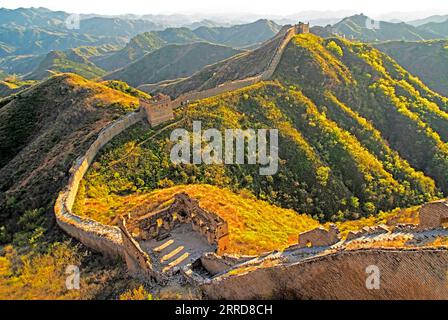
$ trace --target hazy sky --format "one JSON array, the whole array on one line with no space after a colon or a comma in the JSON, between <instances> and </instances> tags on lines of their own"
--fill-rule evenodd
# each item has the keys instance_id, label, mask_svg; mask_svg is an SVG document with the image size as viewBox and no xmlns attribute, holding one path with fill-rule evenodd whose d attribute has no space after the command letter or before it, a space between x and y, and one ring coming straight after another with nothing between
<instances>
[{"instance_id":1,"label":"hazy sky","mask_svg":"<svg viewBox=\"0 0 448 320\"><path fill-rule=\"evenodd\" d=\"M324 11L331 10L347 10L361 12L371 16L394 12L417 12L423 15L440 13L448 15L448 1L444 0L344 0L269 0L178 0L96 0L0 0L0 7L12 8L23 7L46 7L51 9L77 13L120 14L130 13L139 14L180 13L230 13L234 12L270 15L287 15L303 11L314 10Z\"/></svg>"}]
</instances>

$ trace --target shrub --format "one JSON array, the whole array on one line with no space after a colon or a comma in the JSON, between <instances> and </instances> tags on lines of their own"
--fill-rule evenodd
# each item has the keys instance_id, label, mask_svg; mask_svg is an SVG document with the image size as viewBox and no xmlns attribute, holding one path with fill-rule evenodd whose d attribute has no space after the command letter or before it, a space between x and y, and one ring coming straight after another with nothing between
<instances>
[{"instance_id":1,"label":"shrub","mask_svg":"<svg viewBox=\"0 0 448 320\"><path fill-rule=\"evenodd\" d=\"M330 41L327 45L326 48L332 52L334 54L340 57L344 56L343 55L343 51L341 47L335 42L334 41Z\"/></svg>"}]
</instances>

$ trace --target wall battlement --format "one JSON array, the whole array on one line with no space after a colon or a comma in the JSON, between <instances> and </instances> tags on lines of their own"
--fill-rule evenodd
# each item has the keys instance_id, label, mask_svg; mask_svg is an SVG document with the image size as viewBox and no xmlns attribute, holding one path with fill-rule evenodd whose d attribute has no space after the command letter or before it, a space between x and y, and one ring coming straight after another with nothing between
<instances>
[{"instance_id":1,"label":"wall battlement","mask_svg":"<svg viewBox=\"0 0 448 320\"><path fill-rule=\"evenodd\" d=\"M235 300L266 299L298 299L302 300L319 299L448 299L446 272L448 264L448 248L416 248L404 249L376 248L369 249L345 250L305 259L295 263L285 264L279 263L273 266L255 268L251 271L237 270L209 279L203 279L198 275L185 270L185 274L193 281L199 281L201 288L209 299L231 299ZM366 285L366 268L371 265L377 265L380 271L380 289L368 289Z\"/></svg>"},{"instance_id":2,"label":"wall battlement","mask_svg":"<svg viewBox=\"0 0 448 320\"><path fill-rule=\"evenodd\" d=\"M170 97L162 94L157 94L152 100L140 99L140 106L146 114L147 119L150 125L154 127L165 122L172 120L174 117L173 108L173 104Z\"/></svg>"}]
</instances>

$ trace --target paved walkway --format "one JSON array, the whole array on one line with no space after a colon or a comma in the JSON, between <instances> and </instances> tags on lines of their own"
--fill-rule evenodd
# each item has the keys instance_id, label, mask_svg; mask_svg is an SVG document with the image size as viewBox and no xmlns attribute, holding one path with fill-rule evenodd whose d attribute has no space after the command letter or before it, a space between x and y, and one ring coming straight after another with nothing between
<instances>
[{"instance_id":1,"label":"paved walkway","mask_svg":"<svg viewBox=\"0 0 448 320\"><path fill-rule=\"evenodd\" d=\"M194 231L193 230L190 224L181 224L171 231L166 239L158 241L155 239L148 240L140 243L142 249L148 253L153 259L153 265L156 271L171 274L177 271L184 266L193 262L206 252L213 252L214 248L209 244L202 235Z\"/></svg>"}]
</instances>

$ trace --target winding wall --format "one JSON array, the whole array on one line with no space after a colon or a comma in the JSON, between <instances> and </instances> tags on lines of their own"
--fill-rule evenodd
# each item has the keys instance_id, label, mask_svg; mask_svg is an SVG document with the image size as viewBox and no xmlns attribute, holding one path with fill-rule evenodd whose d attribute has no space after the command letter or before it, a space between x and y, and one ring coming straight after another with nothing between
<instances>
[{"instance_id":1,"label":"winding wall","mask_svg":"<svg viewBox=\"0 0 448 320\"><path fill-rule=\"evenodd\" d=\"M304 299L448 299L448 288L446 276L448 269L448 250L439 248L420 249L399 250L373 249L349 251L341 251L288 264L279 264L268 267L261 266L250 270L237 270L202 282L201 286L208 298L221 299L287 298ZM113 138L123 131L146 117L144 110L131 113L104 128L84 155L78 159L71 170L68 184L59 194L54 207L57 223L64 231L90 248L110 256L121 256L137 268L146 270L149 277L157 277L148 263L149 259L129 235L118 228L101 224L93 220L76 216L72 209L80 183L99 150ZM270 78L273 74L287 45L297 31L293 26L283 35L284 39L274 55L267 69L261 74L251 78L230 82L208 90L188 93L173 101L175 108L189 101L206 98L245 87ZM377 265L381 271L381 288L377 290L368 290L365 285L366 275L365 269L369 265Z\"/></svg>"},{"instance_id":2,"label":"winding wall","mask_svg":"<svg viewBox=\"0 0 448 320\"><path fill-rule=\"evenodd\" d=\"M191 101L199 100L208 98L231 91L233 91L250 86L262 81L270 79L273 75L289 42L297 33L297 28L294 26L285 30L283 34L279 34L283 39L277 49L269 63L267 69L259 75L239 80L226 82L213 88L200 91L192 91L183 94L171 102L171 107L174 109L179 107Z\"/></svg>"},{"instance_id":3,"label":"winding wall","mask_svg":"<svg viewBox=\"0 0 448 320\"><path fill-rule=\"evenodd\" d=\"M144 112L137 111L129 114L121 119L110 124L101 131L96 139L86 152L84 156L80 157L70 171L70 176L68 184L60 193L56 201L54 209L57 223L63 230L71 236L77 239L91 249L98 251L110 256L124 256L122 248L122 238L119 228L105 225L91 219L84 218L74 214L72 209L78 190L80 183L99 150L113 138L120 133L145 117Z\"/></svg>"},{"instance_id":4,"label":"winding wall","mask_svg":"<svg viewBox=\"0 0 448 320\"><path fill-rule=\"evenodd\" d=\"M97 138L84 155L76 161L75 165L71 168L69 181L67 185L59 194L54 207L55 214L57 223L64 231L90 248L110 256L121 256L126 259L126 255L123 249L123 244L122 235L119 228L101 224L91 219L84 218L76 215L71 211L78 191L79 185L90 165L101 148L117 135L134 124L146 117L145 111L140 111L131 113L104 128L99 134ZM296 27L290 27L282 36L283 40L277 49L267 69L261 74L257 76L245 79L229 82L207 90L196 92L189 92L172 101L172 107L176 108L190 101L199 100L246 87L267 79L273 74L280 60L286 46L290 40L296 33Z\"/></svg>"}]
</instances>

